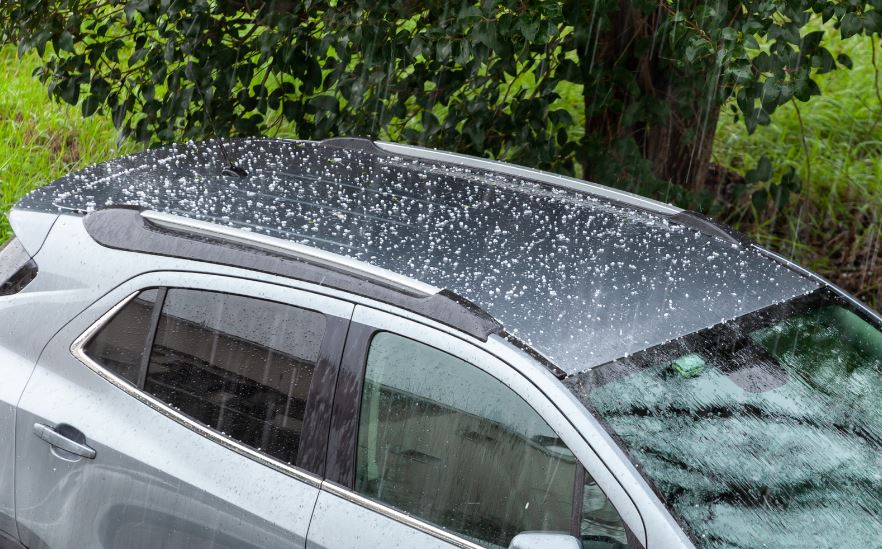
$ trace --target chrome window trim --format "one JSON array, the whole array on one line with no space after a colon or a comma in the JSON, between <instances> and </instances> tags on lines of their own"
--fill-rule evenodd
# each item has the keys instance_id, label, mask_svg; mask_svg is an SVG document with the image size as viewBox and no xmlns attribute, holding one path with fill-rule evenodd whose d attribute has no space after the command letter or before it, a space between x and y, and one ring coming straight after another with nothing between
<instances>
[{"instance_id":1,"label":"chrome window trim","mask_svg":"<svg viewBox=\"0 0 882 549\"><path fill-rule=\"evenodd\" d=\"M85 346L97 332L107 324L118 312L144 290L139 289L128 296L104 314L84 331L71 345L70 351L74 357L101 377L126 393L170 419L215 443L263 465L316 488L321 487L321 478L265 455L228 437L222 435L179 412L145 392L138 389L124 381L89 357L85 352Z\"/></svg>"},{"instance_id":2,"label":"chrome window trim","mask_svg":"<svg viewBox=\"0 0 882 549\"><path fill-rule=\"evenodd\" d=\"M215 238L289 256L293 256L326 266L341 268L348 272L384 282L400 290L427 296L437 294L441 289L420 281L359 260L286 240L219 224L156 211L148 210L140 213L141 217L160 227L193 234Z\"/></svg>"},{"instance_id":3,"label":"chrome window trim","mask_svg":"<svg viewBox=\"0 0 882 549\"><path fill-rule=\"evenodd\" d=\"M355 504L444 541L464 549L484 549L487 547L475 543L448 531L428 523L411 515L370 499L330 481L321 481L321 490L341 498L351 503Z\"/></svg>"},{"instance_id":4,"label":"chrome window trim","mask_svg":"<svg viewBox=\"0 0 882 549\"><path fill-rule=\"evenodd\" d=\"M591 195L597 197L662 214L673 215L684 210L675 206L602 185L552 173L503 162L409 145L380 141L373 141L376 146L389 153L420 158L426 160L433 160L505 174L541 182Z\"/></svg>"}]
</instances>

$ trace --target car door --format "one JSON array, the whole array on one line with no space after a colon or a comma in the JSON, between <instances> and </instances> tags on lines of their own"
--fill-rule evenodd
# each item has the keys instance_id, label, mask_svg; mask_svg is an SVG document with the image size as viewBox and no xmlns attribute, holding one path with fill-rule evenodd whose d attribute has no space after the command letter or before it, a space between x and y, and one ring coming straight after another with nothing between
<instances>
[{"instance_id":1,"label":"car door","mask_svg":"<svg viewBox=\"0 0 882 549\"><path fill-rule=\"evenodd\" d=\"M17 520L22 542L31 548L255 548L302 547L318 492L328 426L329 387L336 375L344 337L353 308L352 304L301 290L241 279L191 273L159 273L140 276L102 298L56 335L46 347L20 401L16 426L16 482Z\"/></svg>"},{"instance_id":2,"label":"car door","mask_svg":"<svg viewBox=\"0 0 882 549\"><path fill-rule=\"evenodd\" d=\"M14 238L5 244L0 244L0 380L0 462L0 547L12 547L17 537L14 507L14 462L15 448L14 439L16 406L33 369L36 357L49 336L41 333L34 328L41 323L39 299L35 300L31 292L22 292L36 274L36 266L22 244Z\"/></svg>"},{"instance_id":3,"label":"car door","mask_svg":"<svg viewBox=\"0 0 882 549\"><path fill-rule=\"evenodd\" d=\"M639 513L614 478L543 394L530 381L487 352L451 334L384 312L358 305L351 323L335 397L326 475L310 527L307 547L326 549L382 547L507 547L516 534L526 531L560 532L578 537L585 548L641 547L645 539Z\"/></svg>"}]
</instances>

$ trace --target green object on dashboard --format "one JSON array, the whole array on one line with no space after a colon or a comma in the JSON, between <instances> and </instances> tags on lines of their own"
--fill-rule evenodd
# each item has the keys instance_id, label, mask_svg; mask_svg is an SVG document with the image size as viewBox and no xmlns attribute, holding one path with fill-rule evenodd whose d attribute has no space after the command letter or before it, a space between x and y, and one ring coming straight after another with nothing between
<instances>
[{"instance_id":1,"label":"green object on dashboard","mask_svg":"<svg viewBox=\"0 0 882 549\"><path fill-rule=\"evenodd\" d=\"M698 375L705 368L706 364L705 360L699 355L695 353L691 353L683 356L673 361L672 366L675 372L684 377L692 377Z\"/></svg>"}]
</instances>

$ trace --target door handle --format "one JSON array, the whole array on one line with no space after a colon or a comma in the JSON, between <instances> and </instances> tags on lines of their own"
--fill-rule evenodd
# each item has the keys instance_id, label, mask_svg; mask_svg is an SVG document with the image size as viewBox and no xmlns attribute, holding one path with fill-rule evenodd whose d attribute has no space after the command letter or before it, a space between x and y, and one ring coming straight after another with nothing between
<instances>
[{"instance_id":1,"label":"door handle","mask_svg":"<svg viewBox=\"0 0 882 549\"><path fill-rule=\"evenodd\" d=\"M35 423L33 427L35 435L52 446L78 456L88 459L94 459L96 455L96 451L92 448L69 437L75 436L82 439L85 443L85 437L78 431L72 427L65 425L59 425L56 429L40 423Z\"/></svg>"}]
</instances>

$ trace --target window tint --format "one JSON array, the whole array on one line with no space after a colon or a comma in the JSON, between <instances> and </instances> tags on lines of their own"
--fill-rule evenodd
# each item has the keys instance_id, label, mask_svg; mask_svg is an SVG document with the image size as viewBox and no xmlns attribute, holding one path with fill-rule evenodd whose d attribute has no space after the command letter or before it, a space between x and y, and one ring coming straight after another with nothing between
<instances>
[{"instance_id":1,"label":"window tint","mask_svg":"<svg viewBox=\"0 0 882 549\"><path fill-rule=\"evenodd\" d=\"M153 307L157 297L157 289L142 292L122 308L88 343L85 348L85 353L112 373L136 386L139 384L139 373L142 367L147 335L149 331Z\"/></svg>"},{"instance_id":2,"label":"window tint","mask_svg":"<svg viewBox=\"0 0 882 549\"><path fill-rule=\"evenodd\" d=\"M288 463L296 460L310 385L325 330L325 317L319 313L281 304L239 296L192 290L170 289L166 296L151 352L144 390L205 425L243 443Z\"/></svg>"},{"instance_id":3,"label":"window tint","mask_svg":"<svg viewBox=\"0 0 882 549\"><path fill-rule=\"evenodd\" d=\"M475 367L445 353L400 336L382 332L373 338L368 356L358 438L355 487L358 492L485 545L505 547L518 532L533 530L572 532L577 461L554 432L528 404L502 383ZM592 500L591 505L584 505L583 523L600 520L599 509L604 503ZM618 518L614 511L602 520Z\"/></svg>"}]
</instances>

